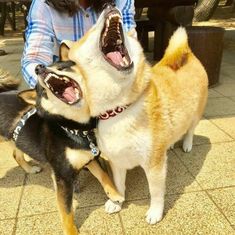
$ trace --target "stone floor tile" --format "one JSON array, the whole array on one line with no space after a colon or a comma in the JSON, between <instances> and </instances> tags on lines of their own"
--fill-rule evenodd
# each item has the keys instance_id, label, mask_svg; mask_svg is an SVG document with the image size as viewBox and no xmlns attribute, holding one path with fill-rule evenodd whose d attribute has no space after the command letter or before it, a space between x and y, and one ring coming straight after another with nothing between
<instances>
[{"instance_id":1,"label":"stone floor tile","mask_svg":"<svg viewBox=\"0 0 235 235\"><path fill-rule=\"evenodd\" d=\"M16 235L63 235L61 223L59 215L56 211L55 213L51 213L47 214L37 215L29 217L19 218L17 222L16 231Z\"/></svg>"},{"instance_id":2,"label":"stone floor tile","mask_svg":"<svg viewBox=\"0 0 235 235\"><path fill-rule=\"evenodd\" d=\"M93 207L76 209L75 214L75 222L80 231L81 235L92 235L103 234L107 235L114 234L120 235L123 234L119 216L118 214L108 215L104 210L104 206L100 207ZM63 235L59 214L57 211L53 213L47 213L39 215L35 215L28 217L23 217L18 219L17 227L16 231L16 235L46 235L44 234L53 235Z\"/></svg>"},{"instance_id":3,"label":"stone floor tile","mask_svg":"<svg viewBox=\"0 0 235 235\"><path fill-rule=\"evenodd\" d=\"M223 95L224 96L228 97L232 96L230 97L235 97L235 83L225 83L223 84L222 84L214 88L214 90Z\"/></svg>"},{"instance_id":4,"label":"stone floor tile","mask_svg":"<svg viewBox=\"0 0 235 235\"><path fill-rule=\"evenodd\" d=\"M235 75L234 75L227 71L222 71L220 75L219 81L219 85L228 84L235 83Z\"/></svg>"},{"instance_id":5,"label":"stone floor tile","mask_svg":"<svg viewBox=\"0 0 235 235\"><path fill-rule=\"evenodd\" d=\"M185 192L199 191L202 189L201 188L195 180L195 178L190 174L186 168L177 157L174 152L170 151L169 150L168 157L167 173L166 184L166 193L169 194L181 194Z\"/></svg>"},{"instance_id":6,"label":"stone floor tile","mask_svg":"<svg viewBox=\"0 0 235 235\"><path fill-rule=\"evenodd\" d=\"M9 143L7 142L0 142L0 169L2 168L6 168L17 167L18 165L17 163L13 157L13 150Z\"/></svg>"},{"instance_id":7,"label":"stone floor tile","mask_svg":"<svg viewBox=\"0 0 235 235\"><path fill-rule=\"evenodd\" d=\"M104 204L108 198L104 192L104 191L101 185L95 177L88 171L84 170L80 172L79 177L78 176L79 180L80 193L74 195L77 202L76 203L79 208L88 207L86 206L104 205Z\"/></svg>"},{"instance_id":8,"label":"stone floor tile","mask_svg":"<svg viewBox=\"0 0 235 235\"><path fill-rule=\"evenodd\" d=\"M138 167L134 169L128 171L127 175L126 184L126 200L128 201L132 200L145 199L149 197L149 191L148 184L144 170L140 167Z\"/></svg>"},{"instance_id":9,"label":"stone floor tile","mask_svg":"<svg viewBox=\"0 0 235 235\"><path fill-rule=\"evenodd\" d=\"M3 235L8 235L12 234L14 229L15 223L15 219L13 220L6 220L0 221L0 234Z\"/></svg>"},{"instance_id":10,"label":"stone floor tile","mask_svg":"<svg viewBox=\"0 0 235 235\"><path fill-rule=\"evenodd\" d=\"M8 168L4 169L0 169L0 220L11 218L15 218L17 213L19 203L22 191L22 186L24 181L25 175L24 171L20 168L19 167L10 169Z\"/></svg>"},{"instance_id":11,"label":"stone floor tile","mask_svg":"<svg viewBox=\"0 0 235 235\"><path fill-rule=\"evenodd\" d=\"M231 142L229 143L225 143L208 145L194 146L191 153L184 153L179 148L174 150L178 156L199 183L203 189L208 189L222 187L231 186L235 186L235 173L234 169L235 163L235 157L234 152L235 146L235 142Z\"/></svg>"},{"instance_id":12,"label":"stone floor tile","mask_svg":"<svg viewBox=\"0 0 235 235\"><path fill-rule=\"evenodd\" d=\"M229 141L233 140L230 136L225 133L207 119L204 119L200 121L195 130L195 136L194 134L193 144L196 145L211 143L217 143L222 142Z\"/></svg>"},{"instance_id":13,"label":"stone floor tile","mask_svg":"<svg viewBox=\"0 0 235 235\"><path fill-rule=\"evenodd\" d=\"M87 208L77 209L75 215L75 220L78 228L81 233L81 235L88 235L86 234L93 235L111 235L109 234L116 235L122 235L123 233L121 223L118 214L113 214L111 215L106 213L103 206L99 207L91 207Z\"/></svg>"},{"instance_id":14,"label":"stone floor tile","mask_svg":"<svg viewBox=\"0 0 235 235\"><path fill-rule=\"evenodd\" d=\"M208 192L216 204L221 210L230 222L231 224L235 225L235 187L230 187L232 188L225 188L214 190L208 190Z\"/></svg>"},{"instance_id":15,"label":"stone floor tile","mask_svg":"<svg viewBox=\"0 0 235 235\"><path fill-rule=\"evenodd\" d=\"M50 172L49 168L44 168L42 172L37 174L33 174L27 175L26 184L23 192L19 213L19 217L32 215L35 214L45 213L48 212L57 211L56 197L55 192L53 186L53 181L52 181Z\"/></svg>"},{"instance_id":16,"label":"stone floor tile","mask_svg":"<svg viewBox=\"0 0 235 235\"><path fill-rule=\"evenodd\" d=\"M192 235L199 234L222 234L226 235L234 233L233 229L217 208L209 198L205 192L197 192L193 193L189 193L180 195L170 195L166 196L165 205L164 216L162 221L155 225L148 225L145 220L145 214L148 208L149 201L144 200L128 203L120 213L124 227L125 233L133 235L140 234L153 235L158 234L167 235L171 234L175 235L182 234Z\"/></svg>"},{"instance_id":17,"label":"stone floor tile","mask_svg":"<svg viewBox=\"0 0 235 235\"><path fill-rule=\"evenodd\" d=\"M231 115L233 116L229 116L220 118L213 118L209 120L212 122L221 129L225 132L229 134L234 140L235 138L235 116Z\"/></svg>"},{"instance_id":18,"label":"stone floor tile","mask_svg":"<svg viewBox=\"0 0 235 235\"><path fill-rule=\"evenodd\" d=\"M233 114L234 116L235 112L235 102L230 99L225 97L223 98L214 98L208 99L208 100L205 112L205 117L209 118L210 117L221 116Z\"/></svg>"},{"instance_id":19,"label":"stone floor tile","mask_svg":"<svg viewBox=\"0 0 235 235\"><path fill-rule=\"evenodd\" d=\"M208 91L208 98L214 98L223 97L223 95L219 93L212 88L211 87Z\"/></svg>"}]
</instances>

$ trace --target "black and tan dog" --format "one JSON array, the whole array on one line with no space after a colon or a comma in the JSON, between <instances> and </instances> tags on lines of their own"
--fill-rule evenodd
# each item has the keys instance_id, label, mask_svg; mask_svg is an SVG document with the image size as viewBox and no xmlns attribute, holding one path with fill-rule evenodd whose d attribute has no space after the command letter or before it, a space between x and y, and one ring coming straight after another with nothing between
<instances>
[{"instance_id":1,"label":"black and tan dog","mask_svg":"<svg viewBox=\"0 0 235 235\"><path fill-rule=\"evenodd\" d=\"M93 132L94 124L94 120L90 120L89 109L86 102L86 95L85 88L82 82L79 78L79 73L76 73L76 81L69 76L74 64L72 62L63 60L47 68L39 66L35 69L39 76L39 83L35 90L29 90L18 93L14 91L0 93L0 136L12 143L14 150L14 157L20 166L28 173L35 173L40 171L40 168L36 166L31 166L24 160L24 153L28 155L39 162L44 161L48 162L52 168L57 196L58 205L63 227L64 234L79 234L74 223L74 218L72 209L73 183L78 171L84 167L88 168L93 175L97 178L102 185L106 193L111 200L120 202L124 200L117 192L108 176L94 159L99 154L95 141L95 136ZM15 87L5 85L7 80L0 80L0 87L4 87L4 90ZM67 59L65 55L61 52L61 58Z\"/></svg>"}]
</instances>

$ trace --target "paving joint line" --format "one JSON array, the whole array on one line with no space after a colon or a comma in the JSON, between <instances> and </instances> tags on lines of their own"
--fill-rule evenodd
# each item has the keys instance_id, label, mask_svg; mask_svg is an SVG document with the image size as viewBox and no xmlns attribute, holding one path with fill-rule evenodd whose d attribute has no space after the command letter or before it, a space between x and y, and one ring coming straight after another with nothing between
<instances>
[{"instance_id":1,"label":"paving joint line","mask_svg":"<svg viewBox=\"0 0 235 235\"><path fill-rule=\"evenodd\" d=\"M205 191L206 193L209 198L219 211L224 217L232 228L232 223L230 221L224 213L223 211L217 204L213 199L212 197L206 189Z\"/></svg>"},{"instance_id":2,"label":"paving joint line","mask_svg":"<svg viewBox=\"0 0 235 235\"><path fill-rule=\"evenodd\" d=\"M49 214L58 213L57 209L56 211L51 211L47 212L39 213L28 215L19 216L17 217L18 219L29 218L37 216L45 215Z\"/></svg>"},{"instance_id":3,"label":"paving joint line","mask_svg":"<svg viewBox=\"0 0 235 235\"><path fill-rule=\"evenodd\" d=\"M119 211L118 215L121 226L123 235L126 235L125 229L122 218L120 213Z\"/></svg>"},{"instance_id":4,"label":"paving joint line","mask_svg":"<svg viewBox=\"0 0 235 235\"><path fill-rule=\"evenodd\" d=\"M178 155L176 151L173 149L173 151L177 157L178 159L186 169L190 175L191 175L198 184L199 186L202 190L203 191L204 190L200 183L198 182L196 178L191 172L186 165ZM210 143L209 145L211 145Z\"/></svg>"},{"instance_id":5,"label":"paving joint line","mask_svg":"<svg viewBox=\"0 0 235 235\"><path fill-rule=\"evenodd\" d=\"M225 131L219 126L215 123L212 121L214 120L208 119L209 123L210 122L224 133L234 140L235 140L235 138L230 135L230 134ZM226 142L226 141L225 140L225 142Z\"/></svg>"},{"instance_id":6,"label":"paving joint line","mask_svg":"<svg viewBox=\"0 0 235 235\"><path fill-rule=\"evenodd\" d=\"M235 185L232 185L228 186L220 187L212 188L208 188L204 190L211 191L212 191L224 189L231 189L235 188Z\"/></svg>"},{"instance_id":7,"label":"paving joint line","mask_svg":"<svg viewBox=\"0 0 235 235\"><path fill-rule=\"evenodd\" d=\"M23 182L21 193L19 201L17 210L16 214L15 223L13 229L12 235L15 235L16 233L17 226L18 220L18 216L22 200L24 191L25 189L26 182L27 178L28 178L26 172L25 175Z\"/></svg>"},{"instance_id":8,"label":"paving joint line","mask_svg":"<svg viewBox=\"0 0 235 235\"><path fill-rule=\"evenodd\" d=\"M209 198L219 211L224 217L232 228L232 224L231 223L220 208L215 202L212 198L207 190L208 189L203 189L203 187L201 185L196 179L193 175L189 170L182 160L180 158L175 151L174 151L176 155L178 158L186 168L189 172L194 178L195 180L198 184L203 190L207 195Z\"/></svg>"},{"instance_id":9,"label":"paving joint line","mask_svg":"<svg viewBox=\"0 0 235 235\"><path fill-rule=\"evenodd\" d=\"M13 217L11 218L10 216L9 218L1 219L0 218L0 223L2 221L15 220L16 218L17 217Z\"/></svg>"}]
</instances>

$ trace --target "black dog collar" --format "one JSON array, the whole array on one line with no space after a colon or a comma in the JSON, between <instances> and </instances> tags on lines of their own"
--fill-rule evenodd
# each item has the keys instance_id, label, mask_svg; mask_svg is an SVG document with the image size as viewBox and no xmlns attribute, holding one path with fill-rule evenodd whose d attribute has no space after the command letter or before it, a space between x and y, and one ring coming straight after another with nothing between
<instances>
[{"instance_id":1,"label":"black dog collar","mask_svg":"<svg viewBox=\"0 0 235 235\"><path fill-rule=\"evenodd\" d=\"M15 142L17 141L19 135L21 130L24 126L29 118L37 112L36 108L33 108L29 110L25 113L17 124L13 132L12 137Z\"/></svg>"},{"instance_id":2,"label":"black dog collar","mask_svg":"<svg viewBox=\"0 0 235 235\"><path fill-rule=\"evenodd\" d=\"M90 149L92 154L94 157L98 157L100 155L100 151L98 147L97 148L95 138L95 134L93 130L94 129L87 131L83 131L76 129L70 129L66 127L62 126L60 127L66 132L67 136L76 142L80 142L79 139L84 138L86 138L88 140Z\"/></svg>"}]
</instances>

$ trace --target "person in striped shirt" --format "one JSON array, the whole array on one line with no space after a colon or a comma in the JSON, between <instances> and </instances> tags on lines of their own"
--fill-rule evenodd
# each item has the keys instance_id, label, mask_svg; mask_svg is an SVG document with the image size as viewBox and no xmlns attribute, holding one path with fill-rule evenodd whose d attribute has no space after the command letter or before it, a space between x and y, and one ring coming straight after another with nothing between
<instances>
[{"instance_id":1,"label":"person in striped shirt","mask_svg":"<svg viewBox=\"0 0 235 235\"><path fill-rule=\"evenodd\" d=\"M59 46L62 40L69 40L76 41L80 39L92 26L96 22L103 4L106 2L111 2L113 1L97 0L33 0L27 17L28 25L25 34L26 41L21 61L22 71L23 76L27 84L32 88L37 84L37 77L35 73L35 67L39 64L43 64L46 66L52 63L58 59ZM115 0L116 5L122 13L125 30L131 32L136 37L135 25L134 14L135 16L134 0Z\"/></svg>"}]
</instances>

